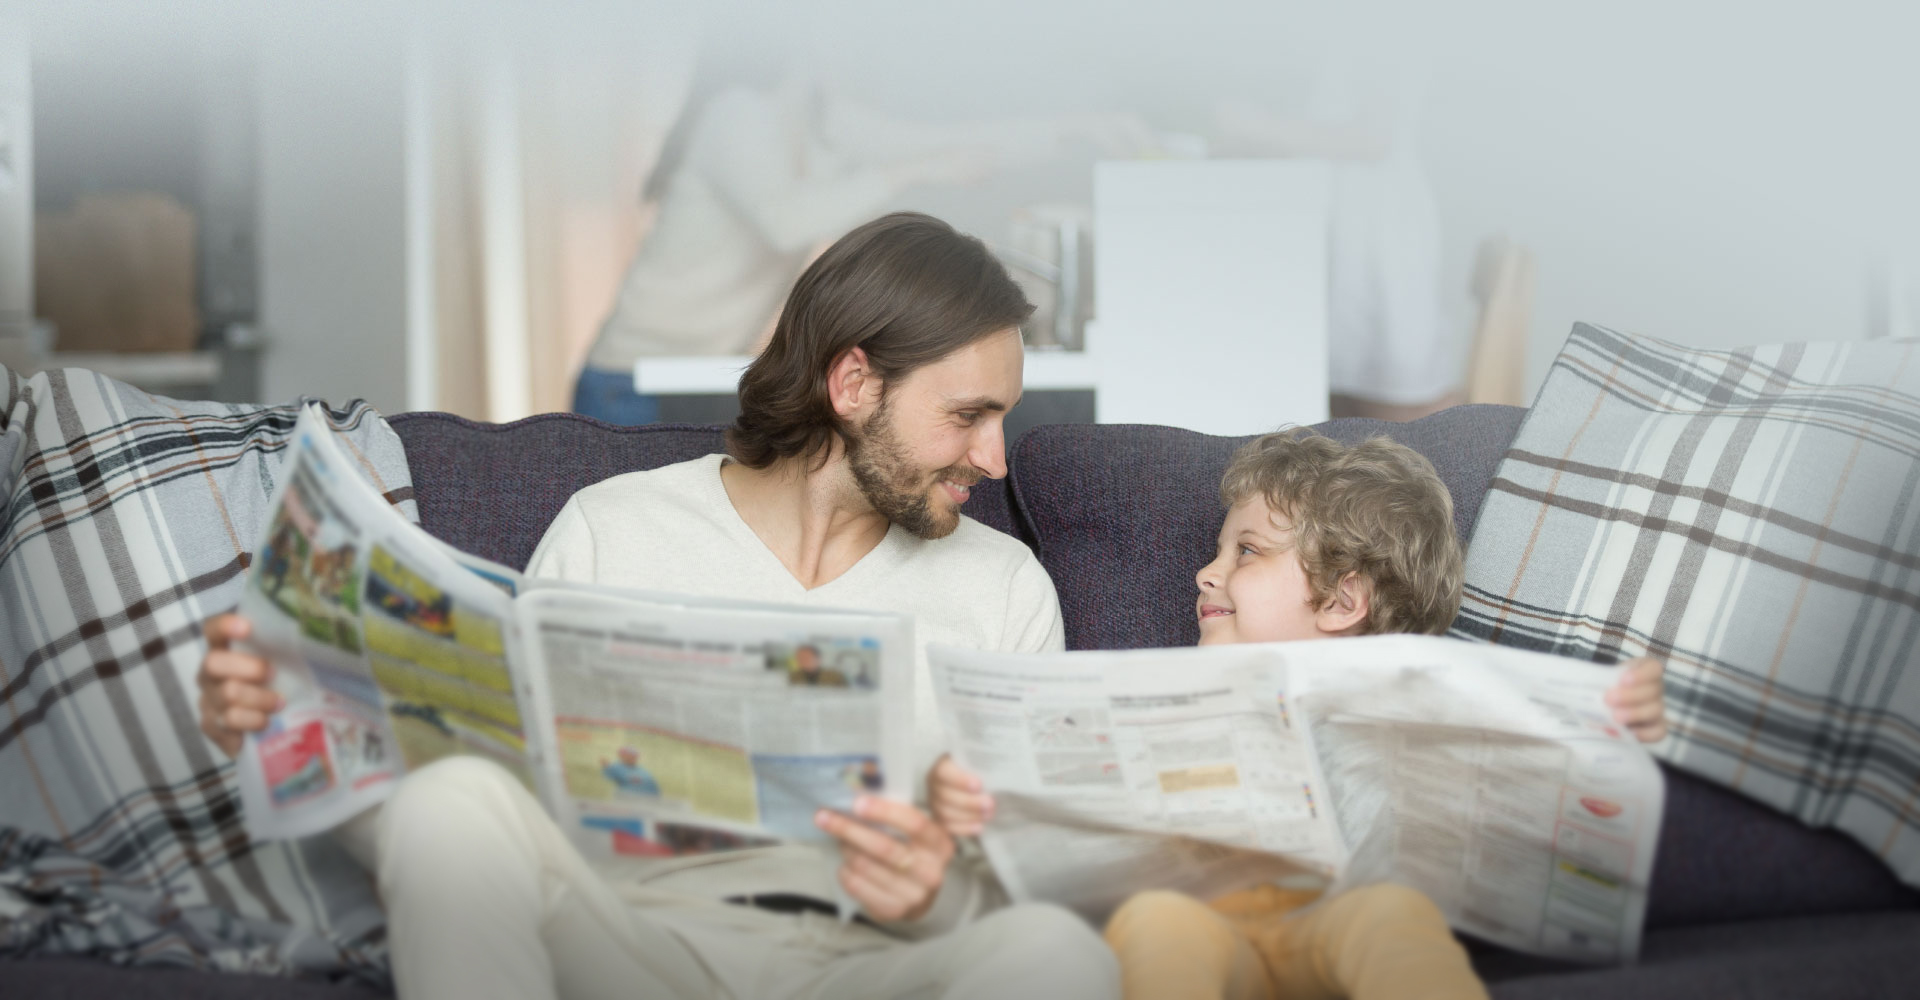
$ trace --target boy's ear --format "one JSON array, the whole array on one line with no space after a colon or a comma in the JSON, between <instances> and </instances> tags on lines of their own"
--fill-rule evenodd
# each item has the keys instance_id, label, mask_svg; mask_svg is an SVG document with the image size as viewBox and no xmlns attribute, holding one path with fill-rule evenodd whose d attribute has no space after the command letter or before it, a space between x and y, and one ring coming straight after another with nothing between
<instances>
[{"instance_id":1,"label":"boy's ear","mask_svg":"<svg viewBox=\"0 0 1920 1000\"><path fill-rule=\"evenodd\" d=\"M849 419L878 391L879 383L863 349L856 346L842 353L829 369L827 380L829 400L837 415L843 419Z\"/></svg>"},{"instance_id":2,"label":"boy's ear","mask_svg":"<svg viewBox=\"0 0 1920 1000\"><path fill-rule=\"evenodd\" d=\"M1316 614L1316 624L1321 631L1331 636L1356 634L1368 619L1370 612L1371 584L1357 572L1349 572L1341 578L1328 602Z\"/></svg>"}]
</instances>

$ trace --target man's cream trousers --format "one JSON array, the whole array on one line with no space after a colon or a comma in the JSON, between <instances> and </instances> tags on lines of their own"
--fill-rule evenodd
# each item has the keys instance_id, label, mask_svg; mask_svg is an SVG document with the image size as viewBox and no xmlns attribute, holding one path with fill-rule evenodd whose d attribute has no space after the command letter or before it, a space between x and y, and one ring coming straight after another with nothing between
<instances>
[{"instance_id":1,"label":"man's cream trousers","mask_svg":"<svg viewBox=\"0 0 1920 1000\"><path fill-rule=\"evenodd\" d=\"M1066 911L1044 906L1011 906L942 936L919 942L905 942L871 927L814 914L785 915L681 894L620 891L592 869L533 798L501 768L474 758L449 758L408 775L377 818L377 876L388 917L393 967L402 1000L563 997L580 1000L659 998L972 998L1064 1000L1119 996L1116 962L1096 932Z\"/></svg>"}]
</instances>

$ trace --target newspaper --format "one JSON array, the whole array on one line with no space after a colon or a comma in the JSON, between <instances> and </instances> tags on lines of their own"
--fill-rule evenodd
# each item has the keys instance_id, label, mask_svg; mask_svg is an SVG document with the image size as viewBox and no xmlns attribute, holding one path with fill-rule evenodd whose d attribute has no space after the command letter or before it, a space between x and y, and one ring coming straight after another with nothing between
<instances>
[{"instance_id":1,"label":"newspaper","mask_svg":"<svg viewBox=\"0 0 1920 1000\"><path fill-rule=\"evenodd\" d=\"M1012 897L1065 904L1099 923L1125 898L1145 889L1175 889L1203 898L1266 881L1333 891L1389 880L1420 889L1433 899L1455 928L1518 950L1580 961L1630 961L1636 958L1665 791L1658 766L1633 736L1612 722L1602 698L1620 671L1539 654L1430 637L1390 636L1277 644L1016 656L937 646L929 649L935 692L959 761L982 776L998 807L981 843Z\"/></svg>"},{"instance_id":2,"label":"newspaper","mask_svg":"<svg viewBox=\"0 0 1920 1000\"><path fill-rule=\"evenodd\" d=\"M456 753L495 760L528 786L589 856L679 856L787 840L828 842L811 820L817 808L847 809L861 792L907 799L911 786L912 622L900 616L773 606L537 580L454 550L404 520L358 475L316 414L300 417L264 536L257 545L239 609L254 625L249 646L275 664L274 685L287 701L264 731L250 736L238 761L247 830L260 839L301 837L326 830L386 798L406 771Z\"/></svg>"}]
</instances>

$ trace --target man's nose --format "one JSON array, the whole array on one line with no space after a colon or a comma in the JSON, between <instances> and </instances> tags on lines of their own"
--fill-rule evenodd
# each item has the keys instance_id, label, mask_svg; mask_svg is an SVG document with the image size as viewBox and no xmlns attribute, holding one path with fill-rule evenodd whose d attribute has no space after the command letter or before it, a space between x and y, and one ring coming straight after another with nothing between
<instances>
[{"instance_id":1,"label":"man's nose","mask_svg":"<svg viewBox=\"0 0 1920 1000\"><path fill-rule=\"evenodd\" d=\"M988 478L1001 479L1007 475L1004 432L1001 421L995 420L990 427L983 428L968 455L968 461Z\"/></svg>"}]
</instances>

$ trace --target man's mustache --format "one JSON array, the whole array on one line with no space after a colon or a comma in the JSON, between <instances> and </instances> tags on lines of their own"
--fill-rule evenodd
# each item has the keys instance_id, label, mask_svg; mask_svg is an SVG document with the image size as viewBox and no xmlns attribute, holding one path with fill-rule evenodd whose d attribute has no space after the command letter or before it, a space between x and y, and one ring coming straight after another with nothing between
<instances>
[{"instance_id":1,"label":"man's mustache","mask_svg":"<svg viewBox=\"0 0 1920 1000\"><path fill-rule=\"evenodd\" d=\"M953 482L960 486L969 488L986 478L984 472L971 466L957 465L942 470L935 474L934 478Z\"/></svg>"}]
</instances>

